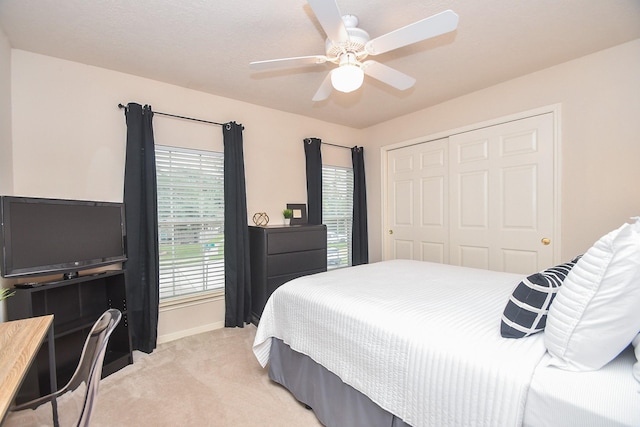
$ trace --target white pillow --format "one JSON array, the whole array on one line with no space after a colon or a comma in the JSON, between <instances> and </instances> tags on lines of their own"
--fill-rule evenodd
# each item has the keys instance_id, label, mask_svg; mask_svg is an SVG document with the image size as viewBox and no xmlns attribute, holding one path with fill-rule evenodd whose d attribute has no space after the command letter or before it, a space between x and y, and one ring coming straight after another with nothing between
<instances>
[{"instance_id":1,"label":"white pillow","mask_svg":"<svg viewBox=\"0 0 640 427\"><path fill-rule=\"evenodd\" d=\"M602 237L583 256L569 273L549 310L545 332L545 344L551 356L550 365L573 371L586 371L599 369L615 358L635 337L640 329L640 218L634 218L634 223L626 224Z\"/></svg>"},{"instance_id":2,"label":"white pillow","mask_svg":"<svg viewBox=\"0 0 640 427\"><path fill-rule=\"evenodd\" d=\"M640 381L640 333L633 339L632 343L634 347L636 359L637 360L633 367L633 371L632 371L635 378L639 383Z\"/></svg>"}]
</instances>

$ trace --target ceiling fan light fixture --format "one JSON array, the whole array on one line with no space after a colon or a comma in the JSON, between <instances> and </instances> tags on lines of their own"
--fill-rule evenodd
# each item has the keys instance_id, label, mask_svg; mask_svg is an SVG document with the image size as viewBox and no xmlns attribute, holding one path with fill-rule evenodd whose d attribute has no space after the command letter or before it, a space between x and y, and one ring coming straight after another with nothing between
<instances>
[{"instance_id":1,"label":"ceiling fan light fixture","mask_svg":"<svg viewBox=\"0 0 640 427\"><path fill-rule=\"evenodd\" d=\"M364 79L364 72L357 62L354 55L349 53L349 54L344 55L340 62L340 66L332 71L331 76L331 81L334 88L339 91L346 93L354 91L361 87Z\"/></svg>"},{"instance_id":2,"label":"ceiling fan light fixture","mask_svg":"<svg viewBox=\"0 0 640 427\"><path fill-rule=\"evenodd\" d=\"M359 21L355 15L342 15L335 0L307 0L326 36L325 45L325 55L316 55L251 62L251 67L258 70L287 66L322 64L328 62L339 65L325 76L319 88L311 99L315 102L323 101L329 97L333 89L346 93L353 92L362 86L364 74L398 90L407 90L415 84L416 79L374 60L365 60L369 55L374 56L442 35L456 30L459 18L455 12L448 10L414 22L408 25L372 39L364 29L358 27Z\"/></svg>"}]
</instances>

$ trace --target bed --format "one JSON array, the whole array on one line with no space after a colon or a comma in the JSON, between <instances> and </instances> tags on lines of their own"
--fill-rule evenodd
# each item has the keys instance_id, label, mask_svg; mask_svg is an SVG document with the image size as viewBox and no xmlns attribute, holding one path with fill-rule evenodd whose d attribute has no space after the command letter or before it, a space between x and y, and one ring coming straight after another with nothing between
<instances>
[{"instance_id":1,"label":"bed","mask_svg":"<svg viewBox=\"0 0 640 427\"><path fill-rule=\"evenodd\" d=\"M515 285L524 278L520 275L409 260L393 260L326 272L298 278L279 287L268 300L259 323L253 350L262 367L269 365L270 378L289 389L296 398L313 409L321 422L328 426L514 426L600 425L615 426L640 426L640 383L633 377L632 370L636 359L631 346L602 368L591 372L573 372L550 365L544 332L521 339L506 339L500 336L500 319Z\"/></svg>"}]
</instances>

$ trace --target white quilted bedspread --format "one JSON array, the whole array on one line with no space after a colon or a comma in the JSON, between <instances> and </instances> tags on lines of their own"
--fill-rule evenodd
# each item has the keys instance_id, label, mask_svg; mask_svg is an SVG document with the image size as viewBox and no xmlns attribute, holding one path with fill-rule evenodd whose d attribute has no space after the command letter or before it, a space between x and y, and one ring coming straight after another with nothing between
<instances>
[{"instance_id":1,"label":"white quilted bedspread","mask_svg":"<svg viewBox=\"0 0 640 427\"><path fill-rule=\"evenodd\" d=\"M521 426L528 388L535 368L545 352L542 334L519 340L501 338L499 331L501 314L512 290L523 276L519 275L415 261L395 260L332 271L296 279L278 288L266 304L252 349L262 366L267 365L272 337L280 338L293 349L312 358L385 409L413 426Z\"/></svg>"}]
</instances>

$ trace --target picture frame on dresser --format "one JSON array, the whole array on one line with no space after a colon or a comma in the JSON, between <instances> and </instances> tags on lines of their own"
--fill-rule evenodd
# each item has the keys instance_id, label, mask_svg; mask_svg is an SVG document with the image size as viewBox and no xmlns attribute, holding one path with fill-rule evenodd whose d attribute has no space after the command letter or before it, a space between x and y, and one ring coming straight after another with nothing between
<instances>
[{"instance_id":1,"label":"picture frame on dresser","mask_svg":"<svg viewBox=\"0 0 640 427\"><path fill-rule=\"evenodd\" d=\"M293 225L300 225L308 223L306 204L295 204L287 203L287 209L293 210L293 215L290 224Z\"/></svg>"}]
</instances>

